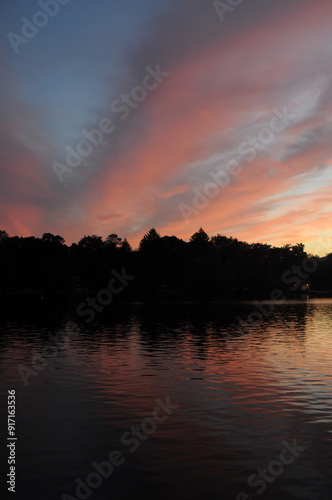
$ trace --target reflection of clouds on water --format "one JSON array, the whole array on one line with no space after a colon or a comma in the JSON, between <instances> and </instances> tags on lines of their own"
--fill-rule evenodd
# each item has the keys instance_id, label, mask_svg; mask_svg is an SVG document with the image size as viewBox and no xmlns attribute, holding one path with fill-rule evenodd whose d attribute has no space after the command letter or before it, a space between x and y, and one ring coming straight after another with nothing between
<instances>
[{"instance_id":1,"label":"reflection of clouds on water","mask_svg":"<svg viewBox=\"0 0 332 500\"><path fill-rule=\"evenodd\" d=\"M99 315L94 325L81 324L79 333L59 335L71 318L64 312L38 320L33 316L17 320L7 319L2 342L1 364L6 376L0 383L3 393L9 384L15 389L20 406L21 460L30 479L36 474L30 463L31 448L41 459L38 477L42 474L41 486L47 492L51 483L53 492L70 490L70 484L64 489L65 478L85 477L93 460L99 462L107 458L109 451L116 448L123 433L150 415L154 400L169 395L172 402L181 406L166 425L162 425L121 468L120 474L112 476L112 491L121 492L122 497L129 497L136 480L149 492L151 474L165 483L165 488L180 493L171 496L177 500L183 497L184 490L194 496L196 491L204 492L206 498L222 497L225 492L232 498L242 491L254 492L247 484L248 477L279 456L285 440L291 443L293 439L307 448L268 488L269 499L286 498L292 490L294 499L306 498L304 489L314 498L313 492L326 493L331 484L328 474L332 464L331 448L332 380L330 365L332 299L314 299L306 301L293 301L276 305L273 315L241 336L233 330L237 315L251 311L254 303L204 304L118 305ZM14 368L18 362L27 363L31 356L31 349L42 349L51 329L59 339L59 353L29 386L25 387ZM56 481L54 479L54 460L58 464ZM24 475L20 478L23 484L30 482ZM36 428L42 438L35 440Z\"/></svg>"}]
</instances>

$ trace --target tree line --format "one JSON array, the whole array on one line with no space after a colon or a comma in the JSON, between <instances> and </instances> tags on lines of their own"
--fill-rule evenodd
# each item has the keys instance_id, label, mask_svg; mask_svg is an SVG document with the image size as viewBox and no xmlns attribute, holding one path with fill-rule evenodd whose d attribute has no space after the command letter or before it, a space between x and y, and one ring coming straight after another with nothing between
<instances>
[{"instance_id":1,"label":"tree line","mask_svg":"<svg viewBox=\"0 0 332 500\"><path fill-rule=\"evenodd\" d=\"M137 249L133 249L127 240L113 233L105 239L97 235L85 236L77 243L67 246L62 236L45 233L41 238L9 236L5 230L0 231L0 295L41 294L45 296L67 297L76 294L86 294L106 286L113 270L124 269L135 278L118 300L209 300L243 296L267 296L271 290L278 288L289 293L300 293L303 287L322 292L332 290L332 253L323 258L314 257L315 267L303 264L313 256L308 256L302 243L290 244L279 247L258 243L247 243L234 238L218 234L211 237L201 228L191 236L188 242L174 236L162 236L153 227L142 238Z\"/></svg>"}]
</instances>

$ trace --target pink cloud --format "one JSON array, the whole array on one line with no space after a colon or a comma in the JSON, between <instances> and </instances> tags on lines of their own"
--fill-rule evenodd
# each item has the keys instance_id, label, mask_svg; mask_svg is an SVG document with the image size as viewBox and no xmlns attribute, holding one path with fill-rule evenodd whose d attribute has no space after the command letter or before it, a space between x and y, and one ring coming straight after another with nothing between
<instances>
[{"instance_id":1,"label":"pink cloud","mask_svg":"<svg viewBox=\"0 0 332 500\"><path fill-rule=\"evenodd\" d=\"M51 187L43 169L43 153L25 148L20 152L30 114L14 107L13 120L7 123L10 136L15 138L6 149L6 185L13 194L12 200L6 199L1 208L11 214L2 218L5 229L22 234L52 230L60 233L71 243L89 232L105 235L114 232L127 237L135 245L150 226L156 226L162 233L187 238L201 226L210 234L221 232L251 241L265 241L276 243L315 238L320 229L326 231L328 214L322 211L331 205L331 197L319 190L298 198L299 208L295 209L284 200L284 211L279 213L274 200L298 185L298 176L327 163L332 157L329 142L320 133L329 122L332 101L324 85L317 80L317 68L327 79L329 54L331 3L324 0L319 6L307 3L302 9L299 3L282 8L278 16L272 15L249 26L241 32L222 33L218 41L167 69L171 74L140 106L133 122L123 122L122 132L126 146L104 160L102 166L73 196L57 196L56 190ZM239 144L266 124L273 115L273 108L292 106L299 118L277 137L273 150L267 148L251 163L243 162L241 174L232 178L230 184L186 223L179 209L180 203L191 203L193 187L203 189L212 168L221 167L222 159L213 164L213 158L232 158Z\"/></svg>"},{"instance_id":2,"label":"pink cloud","mask_svg":"<svg viewBox=\"0 0 332 500\"><path fill-rule=\"evenodd\" d=\"M234 229L238 236L274 240L274 225L268 217L270 206L268 198L280 194L296 184L295 175L310 170L321 153L320 145L314 145L298 157L283 164L274 161L269 156L259 159L253 164L244 164L242 174L234 179L231 184L198 215L186 224L179 212L163 213L163 207L169 208L169 204L162 203L159 199L180 204L181 195L190 192L190 183L183 183L165 191L164 185L168 184L184 169L193 162L223 150L223 143L237 147L237 133L242 130L243 123L259 121L261 116L271 117L273 108L280 104L287 104L292 87L302 70L294 64L294 55L304 57L306 49L311 53L307 39L308 29L317 31L327 29L326 11L332 10L332 6L326 3L326 10L320 14L315 6L304 8L299 15L298 9L289 9L287 16L273 19L261 26L249 29L240 36L229 36L229 42L212 46L208 52L197 54L184 65L172 68L171 75L144 105L141 130L137 132L135 142L115 158L110 165L111 170L93 179L91 190L98 195L91 194L85 205L85 212L92 223L110 209L128 214L128 218L117 225L119 231L130 233L133 242L137 242L147 228L156 225L164 232L174 232L179 236L188 237L201 225L210 233ZM311 117L290 129L293 140L325 121L317 117ZM291 223L287 217L274 221L278 226L284 224L284 233L288 238L294 233L286 227ZM282 91L283 82L291 82L289 93ZM275 176L270 178L267 174L269 168L273 169ZM105 226L99 225L99 232L105 232ZM256 56L248 58L248 53Z\"/></svg>"}]
</instances>

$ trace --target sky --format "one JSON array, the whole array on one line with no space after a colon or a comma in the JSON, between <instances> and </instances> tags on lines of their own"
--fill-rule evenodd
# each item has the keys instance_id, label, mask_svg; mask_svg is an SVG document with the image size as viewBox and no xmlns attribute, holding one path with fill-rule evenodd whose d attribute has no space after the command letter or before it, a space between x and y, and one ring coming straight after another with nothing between
<instances>
[{"instance_id":1,"label":"sky","mask_svg":"<svg viewBox=\"0 0 332 500\"><path fill-rule=\"evenodd\" d=\"M153 226L163 235L175 235L186 240L201 227L211 236L218 233L245 241L281 245L303 242L308 252L320 255L332 252L332 143L330 139L332 127L332 2L308 0L224 0L120 0L2 0L0 10L1 51L0 180L0 227L13 236L41 236L46 232L63 235L67 244L78 241L85 235L97 234L103 237L115 232L136 247L144 234Z\"/></svg>"}]
</instances>

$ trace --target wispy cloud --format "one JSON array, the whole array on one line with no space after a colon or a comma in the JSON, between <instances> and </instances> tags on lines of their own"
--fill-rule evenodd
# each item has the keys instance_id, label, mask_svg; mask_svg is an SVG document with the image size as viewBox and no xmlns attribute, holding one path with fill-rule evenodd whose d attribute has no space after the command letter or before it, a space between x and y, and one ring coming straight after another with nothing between
<instances>
[{"instance_id":1,"label":"wispy cloud","mask_svg":"<svg viewBox=\"0 0 332 500\"><path fill-rule=\"evenodd\" d=\"M70 25L73 31L64 35L65 43L58 39L60 58L52 49L48 59L42 46L43 39L51 41L60 34L51 26L29 46L27 57L34 71L5 55L3 61L2 85L4 100L0 139L1 157L0 184L2 226L10 232L24 235L49 231L62 234L68 242L77 240L84 234L117 232L135 244L152 225L164 232L187 238L200 226L210 233L222 232L252 241L259 240L278 244L295 241L313 242L327 227L331 201L328 191L331 181L327 174L332 154L330 139L332 110L331 49L332 37L329 24L332 6L328 0L321 1L319 9L310 1L293 1L281 6L279 1L261 1L245 2L221 24L211 2L201 0L161 2L158 8L143 0L147 14L145 20L133 2L127 0L128 16L118 7L110 24L115 29L117 18L124 31L108 29L104 19L108 3L93 7L84 0L80 12L73 1L66 15L56 20L64 29ZM239 144L251 138L268 123L275 108L287 106L297 117L249 164L244 161L242 171L197 215L185 222L178 208L180 203L190 203L193 189L203 186L211 169L217 169L233 157ZM115 124L115 132L83 162L65 186L60 185L50 167L68 144L76 145L82 129L91 130L107 115ZM148 65L158 65L171 75L123 120L110 109L111 101L142 83ZM320 185L299 193L304 177L316 172L322 182L326 176L326 191ZM81 40L80 16L85 27L88 13L101 25L91 24L89 47ZM46 58L44 70L39 67L40 55Z\"/></svg>"}]
</instances>

